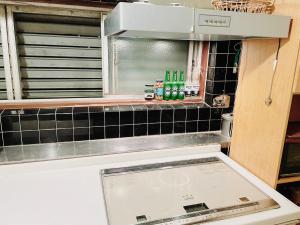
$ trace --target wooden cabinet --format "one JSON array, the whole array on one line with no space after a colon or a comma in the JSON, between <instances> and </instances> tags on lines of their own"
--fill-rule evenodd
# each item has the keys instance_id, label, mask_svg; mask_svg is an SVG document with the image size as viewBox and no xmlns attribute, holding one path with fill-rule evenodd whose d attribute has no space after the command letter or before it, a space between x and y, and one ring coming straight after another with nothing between
<instances>
[{"instance_id":1,"label":"wooden cabinet","mask_svg":"<svg viewBox=\"0 0 300 225\"><path fill-rule=\"evenodd\" d=\"M293 93L293 90L295 85L294 80L296 72L299 68L297 64L299 57L300 31L300 0L277 0L275 3L275 9L274 14L286 15L291 16L293 20L289 38L281 40L279 53L278 65L273 79L273 69L272 69L279 43L279 39L267 40L249 40L243 42L243 49L235 107L235 113L233 133L230 156L235 160L271 186L275 188L278 183L278 179L283 149ZM272 95L272 105L266 105L265 102L269 94L270 88Z\"/></svg>"},{"instance_id":2,"label":"wooden cabinet","mask_svg":"<svg viewBox=\"0 0 300 225\"><path fill-rule=\"evenodd\" d=\"M295 76L294 90L294 94L300 94L300 51L299 49L298 58L297 68Z\"/></svg>"}]
</instances>

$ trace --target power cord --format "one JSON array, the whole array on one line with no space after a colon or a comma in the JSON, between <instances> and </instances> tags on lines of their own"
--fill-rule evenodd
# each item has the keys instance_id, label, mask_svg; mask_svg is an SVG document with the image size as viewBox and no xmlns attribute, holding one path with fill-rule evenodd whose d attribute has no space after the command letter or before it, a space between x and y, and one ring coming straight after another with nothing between
<instances>
[{"instance_id":1,"label":"power cord","mask_svg":"<svg viewBox=\"0 0 300 225\"><path fill-rule=\"evenodd\" d=\"M281 39L278 39L278 45L275 59L273 63L273 71L270 87L268 97L265 99L265 103L268 107L269 106L271 105L273 101L272 99L272 95L274 80L277 68L279 53L281 45Z\"/></svg>"}]
</instances>

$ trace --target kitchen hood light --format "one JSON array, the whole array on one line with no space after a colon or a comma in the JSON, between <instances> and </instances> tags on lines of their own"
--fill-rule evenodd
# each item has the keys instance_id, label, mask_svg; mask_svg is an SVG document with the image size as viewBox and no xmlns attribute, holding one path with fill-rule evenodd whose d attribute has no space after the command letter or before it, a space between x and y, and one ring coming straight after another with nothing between
<instances>
[{"instance_id":1,"label":"kitchen hood light","mask_svg":"<svg viewBox=\"0 0 300 225\"><path fill-rule=\"evenodd\" d=\"M173 2L175 3L170 3L171 6L176 7L183 7L183 5L179 3Z\"/></svg>"}]
</instances>

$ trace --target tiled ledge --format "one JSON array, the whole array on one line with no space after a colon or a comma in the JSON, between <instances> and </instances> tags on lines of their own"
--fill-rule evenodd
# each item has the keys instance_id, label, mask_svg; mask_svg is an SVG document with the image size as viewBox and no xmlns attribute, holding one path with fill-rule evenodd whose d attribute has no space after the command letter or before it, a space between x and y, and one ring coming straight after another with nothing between
<instances>
[{"instance_id":1,"label":"tiled ledge","mask_svg":"<svg viewBox=\"0 0 300 225\"><path fill-rule=\"evenodd\" d=\"M204 132L202 133L178 134L147 136L149 137L137 137L100 140L73 142L58 143L18 146L13 146L3 147L0 151L0 165L32 162L53 160L74 158L114 154L164 149L169 148L173 148L186 147L200 145L214 144L229 145L230 139L220 134L220 132Z\"/></svg>"},{"instance_id":2,"label":"tiled ledge","mask_svg":"<svg viewBox=\"0 0 300 225\"><path fill-rule=\"evenodd\" d=\"M220 130L221 119L221 115L231 109L226 109L212 108L203 103L201 104L178 104L174 105L170 104L164 105L120 105L101 107L76 107L29 109L15 110L5 110L1 112L0 146L5 146L35 144L77 141L138 136L145 136L178 133L184 133L213 131Z\"/></svg>"}]
</instances>

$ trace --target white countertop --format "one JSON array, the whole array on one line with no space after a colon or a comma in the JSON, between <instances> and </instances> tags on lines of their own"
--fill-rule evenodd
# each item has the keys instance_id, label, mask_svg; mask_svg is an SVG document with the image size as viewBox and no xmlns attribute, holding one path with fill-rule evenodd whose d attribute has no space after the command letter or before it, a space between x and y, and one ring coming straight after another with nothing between
<instances>
[{"instance_id":1,"label":"white countertop","mask_svg":"<svg viewBox=\"0 0 300 225\"><path fill-rule=\"evenodd\" d=\"M269 211L258 213L254 216L250 215L224 221L213 222L212 225L231 224L250 224L273 225L281 221L282 222L292 218L300 218L300 209L272 189L240 166L218 151L219 145L209 145L207 146L182 148L120 154L99 156L83 158L31 163L10 165L0 167L0 204L1 224L8 225L107 225L106 215L99 173L101 169L136 165L143 164L216 156L223 160L254 183L262 190L280 204L282 208ZM266 222L266 218L273 216L273 220Z\"/></svg>"}]
</instances>

